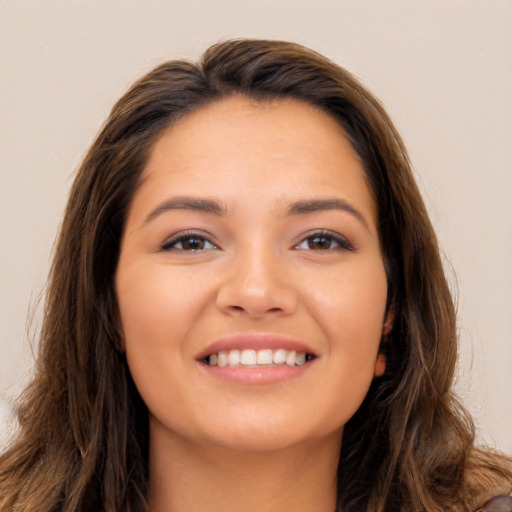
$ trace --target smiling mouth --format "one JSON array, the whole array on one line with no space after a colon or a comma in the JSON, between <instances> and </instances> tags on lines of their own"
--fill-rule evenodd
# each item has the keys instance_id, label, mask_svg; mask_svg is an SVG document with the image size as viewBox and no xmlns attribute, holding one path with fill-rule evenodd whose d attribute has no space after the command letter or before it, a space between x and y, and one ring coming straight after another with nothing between
<instances>
[{"instance_id":1,"label":"smiling mouth","mask_svg":"<svg viewBox=\"0 0 512 512\"><path fill-rule=\"evenodd\" d=\"M203 363L209 366L228 367L246 367L251 368L274 367L290 367L301 366L313 359L314 355L304 352L282 349L262 349L258 350L250 349L244 349L242 350L234 349L232 350L223 350L209 355L202 359Z\"/></svg>"}]
</instances>

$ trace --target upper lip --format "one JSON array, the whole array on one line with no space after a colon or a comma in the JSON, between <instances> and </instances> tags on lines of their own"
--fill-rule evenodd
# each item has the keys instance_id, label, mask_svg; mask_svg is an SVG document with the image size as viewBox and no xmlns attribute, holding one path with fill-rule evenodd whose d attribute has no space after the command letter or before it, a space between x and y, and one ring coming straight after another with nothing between
<instances>
[{"instance_id":1,"label":"upper lip","mask_svg":"<svg viewBox=\"0 0 512 512\"><path fill-rule=\"evenodd\" d=\"M202 360L210 355L222 351L250 349L256 350L265 349L277 350L278 349L293 350L297 352L304 352L313 356L317 356L316 352L309 346L298 340L290 337L272 333L237 333L224 336L215 340L201 351L197 356L196 360Z\"/></svg>"}]
</instances>

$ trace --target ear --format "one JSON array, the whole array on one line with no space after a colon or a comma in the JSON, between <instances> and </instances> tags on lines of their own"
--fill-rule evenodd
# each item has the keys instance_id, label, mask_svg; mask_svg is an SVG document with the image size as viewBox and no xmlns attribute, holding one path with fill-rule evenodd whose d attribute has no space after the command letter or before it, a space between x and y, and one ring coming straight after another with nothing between
<instances>
[{"instance_id":1,"label":"ear","mask_svg":"<svg viewBox=\"0 0 512 512\"><path fill-rule=\"evenodd\" d=\"M377 357L374 369L374 377L381 377L384 373L386 369L386 356L383 352L379 352L377 356Z\"/></svg>"},{"instance_id":2,"label":"ear","mask_svg":"<svg viewBox=\"0 0 512 512\"><path fill-rule=\"evenodd\" d=\"M395 314L393 307L390 307L383 322L381 344L379 348L379 352L377 358L374 369L374 377L379 377L383 375L386 369L387 358L386 354L388 350L388 336L392 330L394 324Z\"/></svg>"}]
</instances>

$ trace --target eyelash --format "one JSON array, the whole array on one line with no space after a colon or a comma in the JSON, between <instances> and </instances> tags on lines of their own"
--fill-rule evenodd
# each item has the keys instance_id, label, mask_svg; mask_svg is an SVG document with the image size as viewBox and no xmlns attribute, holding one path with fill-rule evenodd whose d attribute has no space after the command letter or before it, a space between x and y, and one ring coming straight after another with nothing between
<instances>
[{"instance_id":1,"label":"eyelash","mask_svg":"<svg viewBox=\"0 0 512 512\"><path fill-rule=\"evenodd\" d=\"M182 232L172 237L164 242L160 248L164 251L172 251L197 252L201 252L205 250L217 249L218 247L208 239L208 237L203 234L193 231L188 232ZM193 239L210 244L213 247L206 249L202 248L198 249L186 249L183 247L183 243L188 240L192 240ZM177 248L176 245L180 243L182 244L182 248Z\"/></svg>"},{"instance_id":2,"label":"eyelash","mask_svg":"<svg viewBox=\"0 0 512 512\"><path fill-rule=\"evenodd\" d=\"M351 243L343 236L338 233L328 230L316 230L308 233L301 240L295 247L296 249L301 250L308 250L306 249L299 249L300 245L313 239L318 238L326 239L327 241L336 243L339 247L329 247L326 249L315 249L319 252L324 252L331 251L335 249L340 249L349 251L353 252L355 249ZM310 250L316 250L309 247L307 248Z\"/></svg>"},{"instance_id":3,"label":"eyelash","mask_svg":"<svg viewBox=\"0 0 512 512\"><path fill-rule=\"evenodd\" d=\"M308 233L303 237L299 243L294 246L294 249L301 250L309 250L321 252L325 252L337 249L347 250L353 252L354 248L345 237L329 230L316 230ZM203 234L192 231L177 234L164 242L160 248L164 251L172 251L199 252L216 249L220 248L213 243ZM339 247L334 247L330 246L324 249L313 249L309 246L301 249L298 247L305 242L311 241L316 238L325 239L330 244L335 243ZM192 239L211 245L209 248L187 249L183 247L183 243ZM181 243L181 248L175 247Z\"/></svg>"}]
</instances>

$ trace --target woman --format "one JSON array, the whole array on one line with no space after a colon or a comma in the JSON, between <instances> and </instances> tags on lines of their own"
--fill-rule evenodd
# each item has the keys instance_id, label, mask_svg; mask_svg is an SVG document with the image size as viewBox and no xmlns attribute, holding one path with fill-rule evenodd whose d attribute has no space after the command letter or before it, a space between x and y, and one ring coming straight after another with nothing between
<instances>
[{"instance_id":1,"label":"woman","mask_svg":"<svg viewBox=\"0 0 512 512\"><path fill-rule=\"evenodd\" d=\"M474 510L492 495L510 490L512 469L506 457L475 447L472 422L451 392L457 348L454 309L441 264L437 243L400 138L382 107L350 74L319 55L292 43L243 40L218 44L208 49L199 65L181 61L164 63L137 82L118 102L78 172L66 210L51 272L36 375L19 406L20 436L0 460L1 503L6 510L70 511L81 510L133 511L244 510L349 511Z\"/></svg>"}]
</instances>

